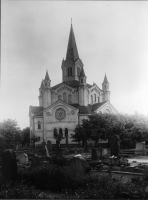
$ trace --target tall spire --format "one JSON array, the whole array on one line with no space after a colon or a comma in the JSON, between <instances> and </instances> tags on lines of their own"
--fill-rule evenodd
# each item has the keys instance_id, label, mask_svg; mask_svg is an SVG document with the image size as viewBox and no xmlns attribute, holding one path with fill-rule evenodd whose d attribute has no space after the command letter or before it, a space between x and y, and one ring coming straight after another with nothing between
<instances>
[{"instance_id":1,"label":"tall spire","mask_svg":"<svg viewBox=\"0 0 148 200\"><path fill-rule=\"evenodd\" d=\"M69 38L68 45L67 49L66 60L69 59L71 59L75 61L79 58L77 47L74 34L72 23L72 18L71 20L71 26Z\"/></svg>"},{"instance_id":2,"label":"tall spire","mask_svg":"<svg viewBox=\"0 0 148 200\"><path fill-rule=\"evenodd\" d=\"M46 71L45 80L48 80L46 81L50 80L47 69Z\"/></svg>"},{"instance_id":3,"label":"tall spire","mask_svg":"<svg viewBox=\"0 0 148 200\"><path fill-rule=\"evenodd\" d=\"M109 85L109 83L107 79L106 72L105 75L103 83L108 83Z\"/></svg>"}]
</instances>

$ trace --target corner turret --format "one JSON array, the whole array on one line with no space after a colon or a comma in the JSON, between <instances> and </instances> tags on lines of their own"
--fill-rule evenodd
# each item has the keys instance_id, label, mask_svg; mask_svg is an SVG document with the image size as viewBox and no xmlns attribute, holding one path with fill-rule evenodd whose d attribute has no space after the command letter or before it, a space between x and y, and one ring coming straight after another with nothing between
<instances>
[{"instance_id":1,"label":"corner turret","mask_svg":"<svg viewBox=\"0 0 148 200\"><path fill-rule=\"evenodd\" d=\"M51 85L51 81L48 74L48 71L46 71L45 79L43 81L42 79L41 85L39 89L39 94L40 92L39 97L39 106L43 107L44 108L49 107L47 106L51 105L51 88L50 90Z\"/></svg>"},{"instance_id":2,"label":"corner turret","mask_svg":"<svg viewBox=\"0 0 148 200\"><path fill-rule=\"evenodd\" d=\"M108 82L106 74L105 75L104 80L102 84L103 96L103 101L110 101L110 95L109 86L109 82Z\"/></svg>"}]
</instances>

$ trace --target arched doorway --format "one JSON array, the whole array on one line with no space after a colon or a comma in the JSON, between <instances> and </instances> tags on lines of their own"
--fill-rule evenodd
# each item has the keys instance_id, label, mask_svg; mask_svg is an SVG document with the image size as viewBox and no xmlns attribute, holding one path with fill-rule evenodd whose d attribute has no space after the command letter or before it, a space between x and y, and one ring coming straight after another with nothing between
<instances>
[{"instance_id":1,"label":"arched doorway","mask_svg":"<svg viewBox=\"0 0 148 200\"><path fill-rule=\"evenodd\" d=\"M68 149L68 130L69 129L65 128L65 145Z\"/></svg>"}]
</instances>

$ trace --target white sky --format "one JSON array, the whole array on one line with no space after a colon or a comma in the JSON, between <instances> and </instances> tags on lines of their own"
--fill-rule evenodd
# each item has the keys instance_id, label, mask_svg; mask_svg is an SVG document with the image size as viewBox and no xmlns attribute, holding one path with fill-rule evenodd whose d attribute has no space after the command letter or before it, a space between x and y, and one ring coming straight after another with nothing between
<instances>
[{"instance_id":1,"label":"white sky","mask_svg":"<svg viewBox=\"0 0 148 200\"><path fill-rule=\"evenodd\" d=\"M88 83L92 85L94 81L101 89L105 73L110 84L111 98L112 105L120 112L132 114L136 111L146 115L148 114L148 20L148 2L144 1L50 1L14 1L2 0L1 11L1 95L0 121L7 118L16 119L18 125L22 128L29 126L29 119L28 114L30 105L39 106L38 98L41 81L45 76L46 68L48 70L52 86L61 82L62 78L61 64L63 57L65 59L70 29L71 19L72 18L74 33L80 58L84 64L84 68Z\"/></svg>"}]
</instances>

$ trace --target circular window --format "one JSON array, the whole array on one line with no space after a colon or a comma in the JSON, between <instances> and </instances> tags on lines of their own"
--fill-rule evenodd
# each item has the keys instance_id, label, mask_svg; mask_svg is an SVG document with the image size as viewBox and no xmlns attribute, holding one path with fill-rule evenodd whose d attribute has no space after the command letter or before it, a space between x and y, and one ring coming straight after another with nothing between
<instances>
[{"instance_id":1,"label":"circular window","mask_svg":"<svg viewBox=\"0 0 148 200\"><path fill-rule=\"evenodd\" d=\"M66 117L66 113L64 109L62 108L60 108L56 110L55 114L55 118L58 120L62 120Z\"/></svg>"}]
</instances>

